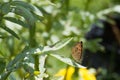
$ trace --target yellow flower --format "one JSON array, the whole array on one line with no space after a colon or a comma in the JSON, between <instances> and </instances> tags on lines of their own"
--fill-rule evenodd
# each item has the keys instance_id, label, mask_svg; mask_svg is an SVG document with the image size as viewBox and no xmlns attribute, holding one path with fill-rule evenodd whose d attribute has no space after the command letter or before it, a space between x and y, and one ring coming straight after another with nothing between
<instances>
[{"instance_id":1,"label":"yellow flower","mask_svg":"<svg viewBox=\"0 0 120 80\"><path fill-rule=\"evenodd\" d=\"M80 75L82 80L96 80L94 68L92 72L92 69L89 69L89 70L85 68L80 68L79 71ZM90 72L90 70L91 70L91 71Z\"/></svg>"},{"instance_id":2,"label":"yellow flower","mask_svg":"<svg viewBox=\"0 0 120 80\"><path fill-rule=\"evenodd\" d=\"M80 80L96 80L95 73L94 69L89 69L89 70L85 68L80 68L79 70ZM75 71L75 68L74 67L70 67L67 69L62 69L54 76L62 76L64 80L64 77L66 77L66 79L65 80L72 80L72 76Z\"/></svg>"},{"instance_id":3,"label":"yellow flower","mask_svg":"<svg viewBox=\"0 0 120 80\"><path fill-rule=\"evenodd\" d=\"M70 67L67 69L62 69L54 76L62 76L64 78L66 75L66 80L71 80L72 74L73 74L75 70L74 67Z\"/></svg>"},{"instance_id":4,"label":"yellow flower","mask_svg":"<svg viewBox=\"0 0 120 80\"><path fill-rule=\"evenodd\" d=\"M69 67L67 71L66 80L71 80L71 78L75 70L74 67Z\"/></svg>"}]
</instances>

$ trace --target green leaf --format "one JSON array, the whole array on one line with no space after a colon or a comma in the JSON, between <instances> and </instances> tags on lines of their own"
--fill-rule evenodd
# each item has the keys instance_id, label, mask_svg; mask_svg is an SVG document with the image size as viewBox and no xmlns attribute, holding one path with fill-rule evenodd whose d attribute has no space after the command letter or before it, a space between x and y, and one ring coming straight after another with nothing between
<instances>
[{"instance_id":1,"label":"green leaf","mask_svg":"<svg viewBox=\"0 0 120 80\"><path fill-rule=\"evenodd\" d=\"M28 3L21 1L13 1L12 0L11 5L16 6L21 6L25 8L30 11L34 11L35 10L33 6Z\"/></svg>"},{"instance_id":2,"label":"green leaf","mask_svg":"<svg viewBox=\"0 0 120 80\"><path fill-rule=\"evenodd\" d=\"M41 22L44 21L44 17L42 16L40 16L34 12L33 15L35 19L41 21Z\"/></svg>"},{"instance_id":3,"label":"green leaf","mask_svg":"<svg viewBox=\"0 0 120 80\"><path fill-rule=\"evenodd\" d=\"M21 6L34 13L40 16L44 16L43 15L39 9L33 5L30 4L22 1L13 1L11 4L15 6Z\"/></svg>"},{"instance_id":4,"label":"green leaf","mask_svg":"<svg viewBox=\"0 0 120 80\"><path fill-rule=\"evenodd\" d=\"M32 11L32 12L41 17L43 17L43 15L41 11L42 10L38 10L40 9L36 6L32 6L34 7L34 11Z\"/></svg>"},{"instance_id":5,"label":"green leaf","mask_svg":"<svg viewBox=\"0 0 120 80\"><path fill-rule=\"evenodd\" d=\"M10 12L10 4L9 3L6 3L2 4L1 8L2 6L1 10L3 14L6 14Z\"/></svg>"},{"instance_id":6,"label":"green leaf","mask_svg":"<svg viewBox=\"0 0 120 80\"><path fill-rule=\"evenodd\" d=\"M25 8L21 6L17 6L13 9L15 9L14 12L14 13L19 15L25 18L25 19L30 26L34 26L35 22L35 19L30 11Z\"/></svg>"},{"instance_id":7,"label":"green leaf","mask_svg":"<svg viewBox=\"0 0 120 80\"><path fill-rule=\"evenodd\" d=\"M80 68L87 68L75 62L69 58L66 58L56 54L49 54L52 56L65 63L72 66Z\"/></svg>"},{"instance_id":8,"label":"green leaf","mask_svg":"<svg viewBox=\"0 0 120 80\"><path fill-rule=\"evenodd\" d=\"M64 39L60 41L59 41L53 45L49 46L41 47L42 46L35 48L30 49L32 50L28 50L28 54L29 52L31 55L31 53L35 54L39 54L50 51L54 51L58 50L62 48L69 43L72 39L73 38L67 38L65 39Z\"/></svg>"},{"instance_id":9,"label":"green leaf","mask_svg":"<svg viewBox=\"0 0 120 80\"><path fill-rule=\"evenodd\" d=\"M11 17L4 17L4 19L5 19L12 22L16 23L26 28L30 27L29 26L29 25L22 21L18 19Z\"/></svg>"},{"instance_id":10,"label":"green leaf","mask_svg":"<svg viewBox=\"0 0 120 80\"><path fill-rule=\"evenodd\" d=\"M53 45L49 46L45 46L43 50L41 51L44 52L49 51L53 51L58 50L62 48L70 42L73 38L68 38L64 39L60 41L59 41Z\"/></svg>"},{"instance_id":11,"label":"green leaf","mask_svg":"<svg viewBox=\"0 0 120 80\"><path fill-rule=\"evenodd\" d=\"M33 69L29 64L30 63L27 63L23 65L25 71L31 73L29 74L33 74L34 70Z\"/></svg>"},{"instance_id":12,"label":"green leaf","mask_svg":"<svg viewBox=\"0 0 120 80\"><path fill-rule=\"evenodd\" d=\"M18 39L20 39L18 35L12 30L4 25L1 25L0 27L2 28L9 33Z\"/></svg>"},{"instance_id":13,"label":"green leaf","mask_svg":"<svg viewBox=\"0 0 120 80\"><path fill-rule=\"evenodd\" d=\"M25 47L23 51L16 56L13 60L9 62L6 68L8 71L12 69L16 63L22 60L28 55L29 55L28 51L27 50L28 47Z\"/></svg>"}]
</instances>

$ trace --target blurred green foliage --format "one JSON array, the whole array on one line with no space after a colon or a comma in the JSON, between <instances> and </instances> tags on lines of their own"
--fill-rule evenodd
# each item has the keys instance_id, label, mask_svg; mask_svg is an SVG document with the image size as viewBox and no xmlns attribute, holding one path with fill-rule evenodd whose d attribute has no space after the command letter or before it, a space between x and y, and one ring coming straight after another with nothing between
<instances>
[{"instance_id":1,"label":"blurred green foliage","mask_svg":"<svg viewBox=\"0 0 120 80\"><path fill-rule=\"evenodd\" d=\"M67 64L60 61L60 60L55 58L52 56L48 55L50 53L55 53L62 56L71 58L71 49L75 42L83 41L84 43L84 47L85 49L89 48L90 50L94 52L98 50L104 50L102 46L98 45L99 40L94 40L96 41L87 42L85 38L84 39L85 34L89 31L91 23L92 24L98 18L97 14L101 11L108 8L113 7L118 4L119 0L66 0L19 0L21 1L13 0L4 0L0 0L0 73L4 78L3 80L7 79L8 80L16 80L14 79L20 80L24 78L27 73L30 73L30 78L28 79L34 80L33 76L35 76L34 71L39 71L39 57L44 56L43 59L47 62L43 62L42 68L43 72L42 74L42 71L39 72L43 75L40 75L41 78L45 77L49 80L49 77L53 77L53 76L59 69L64 68L68 66ZM39 49L38 53L42 53L40 52L45 49L41 49L49 45L53 45L52 46L52 49L47 48L48 51L44 52L46 54L44 55L38 54L34 54L38 47ZM61 40L63 40L63 44L61 41L59 47L59 50L55 48L55 51L51 52L58 44L54 45L53 44ZM66 40L69 37L73 37L73 41L69 41L70 38ZM31 53L31 55L27 55L27 51ZM68 43L64 45L67 41ZM25 65L22 67L23 63ZM33 66L30 65L34 65L34 69ZM44 71L44 67L45 65L45 69ZM24 58L29 58L27 59Z\"/></svg>"}]
</instances>

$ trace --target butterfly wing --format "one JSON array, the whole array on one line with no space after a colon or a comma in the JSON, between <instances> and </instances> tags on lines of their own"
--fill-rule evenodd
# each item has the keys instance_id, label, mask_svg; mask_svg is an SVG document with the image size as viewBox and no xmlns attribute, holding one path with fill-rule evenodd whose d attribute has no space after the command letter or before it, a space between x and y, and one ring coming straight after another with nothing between
<instances>
[{"instance_id":1,"label":"butterfly wing","mask_svg":"<svg viewBox=\"0 0 120 80\"><path fill-rule=\"evenodd\" d=\"M78 42L72 49L72 56L75 61L80 62L80 60L82 56L82 51L83 45L82 41L80 42Z\"/></svg>"}]
</instances>

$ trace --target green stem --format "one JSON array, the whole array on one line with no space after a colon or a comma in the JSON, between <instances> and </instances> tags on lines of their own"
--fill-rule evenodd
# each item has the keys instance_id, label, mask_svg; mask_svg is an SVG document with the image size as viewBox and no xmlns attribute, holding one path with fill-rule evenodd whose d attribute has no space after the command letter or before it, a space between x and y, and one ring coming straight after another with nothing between
<instances>
[{"instance_id":1,"label":"green stem","mask_svg":"<svg viewBox=\"0 0 120 80\"><path fill-rule=\"evenodd\" d=\"M34 26L30 26L29 31L29 41L30 39L29 43L30 47L33 47L31 48L36 47L36 43L35 36L35 24Z\"/></svg>"},{"instance_id":2,"label":"green stem","mask_svg":"<svg viewBox=\"0 0 120 80\"><path fill-rule=\"evenodd\" d=\"M79 68L75 67L75 71L72 76L72 79L77 80L78 80L79 76L78 71L79 73Z\"/></svg>"},{"instance_id":3,"label":"green stem","mask_svg":"<svg viewBox=\"0 0 120 80\"><path fill-rule=\"evenodd\" d=\"M30 37L29 41L30 39L29 44L31 48L36 47L37 43L36 45L35 34L35 30L36 28L34 23L34 26L30 26L29 31L29 39ZM39 65L38 67L39 61L39 56L37 55L32 56L34 57L35 64L34 65L35 70L39 71L37 70L39 70Z\"/></svg>"}]
</instances>

